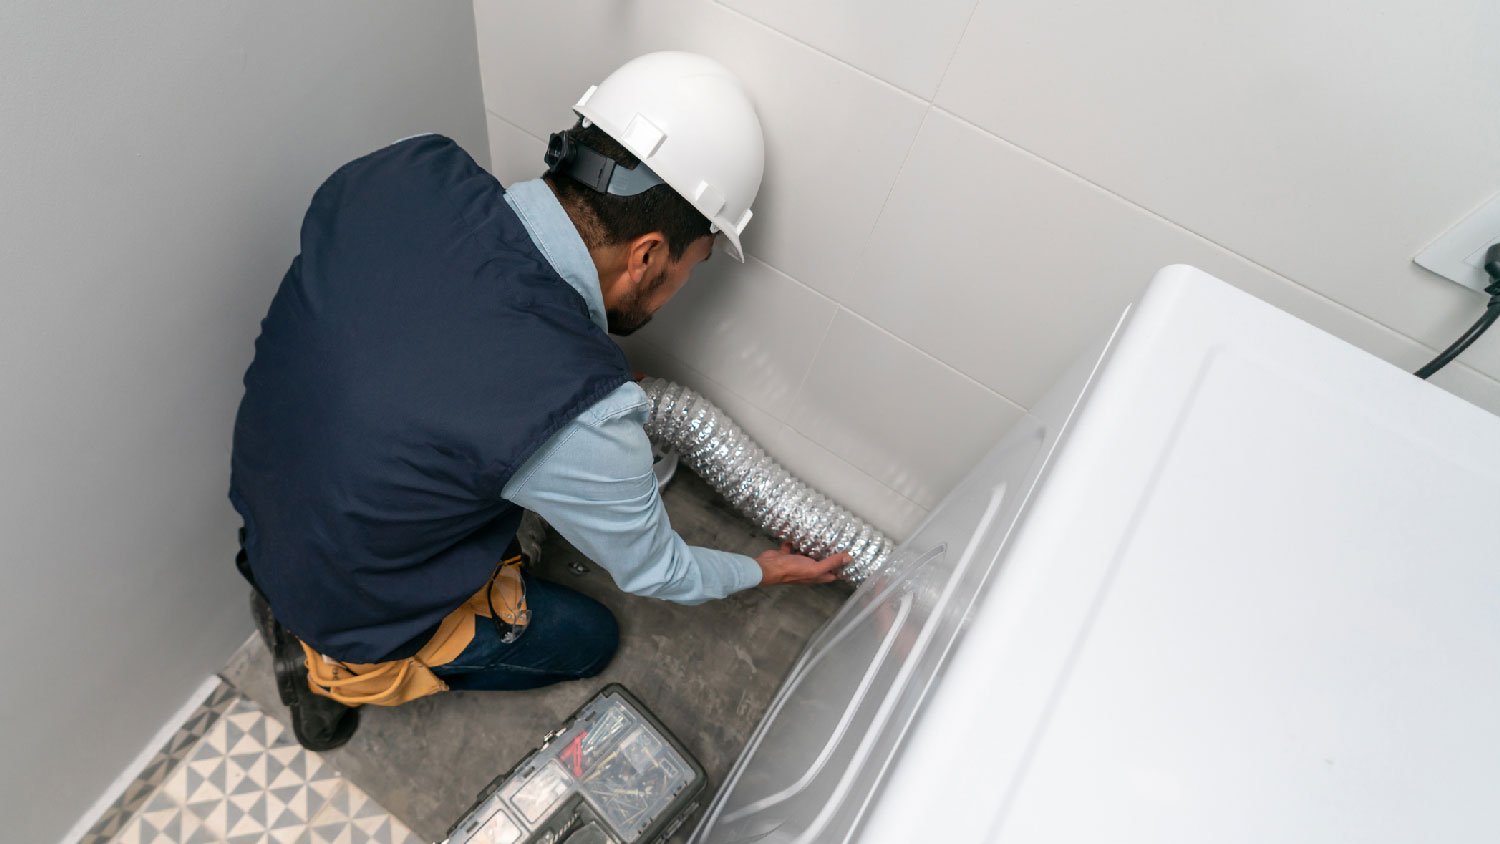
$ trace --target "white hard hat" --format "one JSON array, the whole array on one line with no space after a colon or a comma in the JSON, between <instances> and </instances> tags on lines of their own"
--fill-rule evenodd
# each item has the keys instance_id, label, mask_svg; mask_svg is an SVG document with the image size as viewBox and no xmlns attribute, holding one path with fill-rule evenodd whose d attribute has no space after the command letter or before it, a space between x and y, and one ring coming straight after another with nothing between
<instances>
[{"instance_id":1,"label":"white hard hat","mask_svg":"<svg viewBox=\"0 0 1500 844\"><path fill-rule=\"evenodd\" d=\"M751 207L760 186L764 165L763 137L757 114L739 82L725 67L704 56L684 52L657 52L634 58L584 93L573 109L577 114L615 139L694 206L727 241L729 255L743 262L740 236L752 216Z\"/></svg>"}]
</instances>

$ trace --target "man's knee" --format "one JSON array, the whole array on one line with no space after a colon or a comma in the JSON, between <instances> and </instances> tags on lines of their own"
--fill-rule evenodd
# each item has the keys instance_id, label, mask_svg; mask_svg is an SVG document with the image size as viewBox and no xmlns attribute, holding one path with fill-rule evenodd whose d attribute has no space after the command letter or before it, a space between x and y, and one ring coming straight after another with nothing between
<instances>
[{"instance_id":1,"label":"man's knee","mask_svg":"<svg viewBox=\"0 0 1500 844\"><path fill-rule=\"evenodd\" d=\"M583 666L578 676L584 678L597 676L609 665L618 649L620 636L618 622L608 608L590 599L586 599L589 612L580 612L578 620L580 648Z\"/></svg>"},{"instance_id":2,"label":"man's knee","mask_svg":"<svg viewBox=\"0 0 1500 844\"><path fill-rule=\"evenodd\" d=\"M577 679L595 676L605 669L619 647L620 631L618 623L609 609L597 601L573 589L549 581L537 579L529 582L528 600L533 614L531 627L525 635L545 654L539 653L534 667L551 673L561 678Z\"/></svg>"}]
</instances>

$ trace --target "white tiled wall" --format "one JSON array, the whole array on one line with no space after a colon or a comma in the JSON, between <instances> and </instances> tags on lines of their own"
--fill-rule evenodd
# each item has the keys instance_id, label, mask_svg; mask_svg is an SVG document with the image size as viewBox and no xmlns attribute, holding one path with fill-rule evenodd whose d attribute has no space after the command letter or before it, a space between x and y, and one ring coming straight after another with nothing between
<instances>
[{"instance_id":1,"label":"white tiled wall","mask_svg":"<svg viewBox=\"0 0 1500 844\"><path fill-rule=\"evenodd\" d=\"M634 54L683 48L715 56L742 77L755 100L767 133L767 178L747 238L748 264L716 260L626 348L639 368L687 383L717 401L792 469L894 534L904 535L1087 343L1106 329L1161 265L1193 263L1404 368L1419 366L1474 319L1482 300L1409 264L1412 255L1500 188L1500 55L1490 48L1500 17L1494 0L1331 0L1076 2L1045 0L722 0L475 0L494 167L503 182L537 175L544 136L571 123L570 106L582 91ZM1477 404L1500 412L1500 340L1489 336L1434 380Z\"/></svg>"}]
</instances>

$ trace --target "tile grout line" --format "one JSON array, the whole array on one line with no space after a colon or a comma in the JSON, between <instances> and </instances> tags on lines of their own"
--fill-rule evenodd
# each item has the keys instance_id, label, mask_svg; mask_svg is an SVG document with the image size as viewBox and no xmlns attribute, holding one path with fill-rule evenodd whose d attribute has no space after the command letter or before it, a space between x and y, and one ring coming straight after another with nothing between
<instances>
[{"instance_id":1,"label":"tile grout line","mask_svg":"<svg viewBox=\"0 0 1500 844\"><path fill-rule=\"evenodd\" d=\"M648 346L658 354L669 359L684 368L720 388L731 395L762 412L779 424L785 426L785 421L778 416L724 383L685 361L678 355L655 342L644 338L638 338L634 341Z\"/></svg>"},{"instance_id":2,"label":"tile grout line","mask_svg":"<svg viewBox=\"0 0 1500 844\"><path fill-rule=\"evenodd\" d=\"M778 437L791 426L786 421L734 389L683 360L680 356L652 341L641 338L637 342L647 345L657 353L719 388L741 401L762 412L776 423L776 427L771 436Z\"/></svg>"},{"instance_id":3,"label":"tile grout line","mask_svg":"<svg viewBox=\"0 0 1500 844\"><path fill-rule=\"evenodd\" d=\"M932 508L915 500L872 475L862 468L834 452L825 445L807 433L795 427L790 423L786 423L786 429L792 433L822 450L841 463L879 487L888 491L893 495L925 513L929 513Z\"/></svg>"},{"instance_id":4,"label":"tile grout line","mask_svg":"<svg viewBox=\"0 0 1500 844\"><path fill-rule=\"evenodd\" d=\"M925 512L930 509L914 501L909 497L829 449L789 420L780 420L783 425L783 430L788 430L816 445L874 483ZM840 303L830 319L821 339L810 360L809 365L793 396L792 405L796 406L801 399L818 357L823 351L832 332L832 328L841 312L846 312L857 319L864 319Z\"/></svg>"},{"instance_id":5,"label":"tile grout line","mask_svg":"<svg viewBox=\"0 0 1500 844\"><path fill-rule=\"evenodd\" d=\"M1029 410L1025 405L982 382L955 366L885 328L838 298L812 287L811 285L759 256L747 253L747 257L767 267L809 293L836 306L836 311L844 311L864 322L907 347L1023 411ZM678 356L670 354L657 343L649 343L657 350L681 362ZM759 405L735 391L724 387L738 397L759 408ZM801 388L806 380L805 376L793 400L800 398ZM822 346L821 342L816 352L821 352ZM768 412L773 418L781 419Z\"/></svg>"},{"instance_id":6,"label":"tile grout line","mask_svg":"<svg viewBox=\"0 0 1500 844\"><path fill-rule=\"evenodd\" d=\"M985 0L975 0L966 19L959 38L950 54L937 83L932 96L928 101L936 107L936 101L966 38L980 6Z\"/></svg>"},{"instance_id":7,"label":"tile grout line","mask_svg":"<svg viewBox=\"0 0 1500 844\"><path fill-rule=\"evenodd\" d=\"M982 390L998 398L1023 414L1031 413L1029 408L1009 398L942 360L878 325L850 308L840 305L839 311L846 313L919 355L926 358ZM870 474L860 467L839 455L789 420L785 425L790 431L823 449L834 457L898 497L925 512L929 512L932 508L919 502ZM800 399L805 380L800 387L796 398ZM831 335L832 322L828 330Z\"/></svg>"},{"instance_id":8,"label":"tile grout line","mask_svg":"<svg viewBox=\"0 0 1500 844\"><path fill-rule=\"evenodd\" d=\"M1029 413L1029 407L982 382L962 370L883 327L874 321L849 308L842 308L855 318L865 323L878 332L892 339L911 350L931 360L943 368L978 387L996 396L1023 413Z\"/></svg>"},{"instance_id":9,"label":"tile grout line","mask_svg":"<svg viewBox=\"0 0 1500 844\"><path fill-rule=\"evenodd\" d=\"M721 9L787 41L800 46L810 51L875 82L892 91L924 103L930 103L929 98L878 76L809 42L778 29L726 4L723 0L711 0L712 4L717 6Z\"/></svg>"},{"instance_id":10,"label":"tile grout line","mask_svg":"<svg viewBox=\"0 0 1500 844\"><path fill-rule=\"evenodd\" d=\"M873 483L924 512L931 509L917 502L834 452L787 421L772 413L732 388L692 366L675 354L656 343L643 338L636 341L651 347L653 351L692 372L742 401L763 412L779 425L772 436L778 436L788 431L810 442ZM800 395L802 385L799 386L797 395ZM830 320L829 331L831 332L832 320Z\"/></svg>"},{"instance_id":11,"label":"tile grout line","mask_svg":"<svg viewBox=\"0 0 1500 844\"><path fill-rule=\"evenodd\" d=\"M934 104L932 109L993 140L1003 144L1044 165L1106 195L1215 249L1224 254L1238 259L1276 279L1295 286L1334 306L1404 339L1435 355L1437 350L1422 340L1370 316L1268 266L1125 196L941 106ZM1454 364L1480 377L1500 384L1500 379L1455 360Z\"/></svg>"},{"instance_id":12,"label":"tile grout line","mask_svg":"<svg viewBox=\"0 0 1500 844\"><path fill-rule=\"evenodd\" d=\"M833 326L837 320L840 312L844 309L842 305L835 303L835 307L823 330L818 342L812 353L808 358L808 363L796 388L793 392L790 404L794 412L802 398L803 392L817 363L818 358L823 351L831 334ZM791 427L791 420L783 420L786 426ZM787 416L791 417L795 413L789 412Z\"/></svg>"},{"instance_id":13,"label":"tile grout line","mask_svg":"<svg viewBox=\"0 0 1500 844\"><path fill-rule=\"evenodd\" d=\"M863 236L857 250L854 254L852 263L856 266L861 265L864 256L868 251L878 226L888 207L890 200L906 171L918 143L935 107L932 103L928 103L922 117L885 195L882 199L868 231Z\"/></svg>"},{"instance_id":14,"label":"tile grout line","mask_svg":"<svg viewBox=\"0 0 1500 844\"><path fill-rule=\"evenodd\" d=\"M817 289L759 256L746 252L747 260L753 260L792 282L807 292L819 298L836 306L841 307L843 303L834 297Z\"/></svg>"},{"instance_id":15,"label":"tile grout line","mask_svg":"<svg viewBox=\"0 0 1500 844\"><path fill-rule=\"evenodd\" d=\"M924 106L922 117L903 156L889 187L878 208L868 231L864 233L855 253L856 258L864 252L904 171L933 107L932 101L937 91L930 97L906 90L824 50L771 26L727 5L721 0L712 0L721 8L755 25L808 49L885 86L921 102ZM811 290L809 286L766 261L762 262ZM960 36L960 44L973 16L972 8L963 32ZM830 296L814 291L841 306L845 304ZM953 60L950 54L949 63Z\"/></svg>"},{"instance_id":16,"label":"tile grout line","mask_svg":"<svg viewBox=\"0 0 1500 844\"><path fill-rule=\"evenodd\" d=\"M835 317L838 311L844 311L909 348L1024 412L1029 410L1024 404L987 385L955 366L892 332L837 298L814 288L809 284L757 255L747 253L747 258L765 266L809 293L836 306ZM678 356L671 354L659 344L642 339L658 351L686 365ZM743 400L759 408L758 404L711 378L710 379ZM807 379L805 375L793 399L794 403L800 396L802 387ZM821 340L815 354L821 352L823 344ZM773 413L767 411L768 415L783 421ZM830 320L829 329L833 326Z\"/></svg>"},{"instance_id":17,"label":"tile grout line","mask_svg":"<svg viewBox=\"0 0 1500 844\"><path fill-rule=\"evenodd\" d=\"M485 112L496 119L529 137L545 145L547 141L537 136L527 129L510 119L497 112L486 104L485 108Z\"/></svg>"}]
</instances>

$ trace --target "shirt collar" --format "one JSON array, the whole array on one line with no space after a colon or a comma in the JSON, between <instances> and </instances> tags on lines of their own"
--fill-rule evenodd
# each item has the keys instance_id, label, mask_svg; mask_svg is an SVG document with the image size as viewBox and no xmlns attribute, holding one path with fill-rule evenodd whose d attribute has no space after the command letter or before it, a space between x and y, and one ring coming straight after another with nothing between
<instances>
[{"instance_id":1,"label":"shirt collar","mask_svg":"<svg viewBox=\"0 0 1500 844\"><path fill-rule=\"evenodd\" d=\"M550 188L541 178L515 184L506 188L505 199L521 220L532 240L558 274L578 292L585 302L591 321L607 332L607 319L596 266L576 228Z\"/></svg>"}]
</instances>

